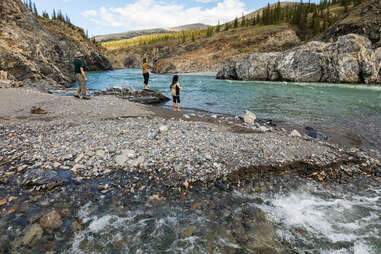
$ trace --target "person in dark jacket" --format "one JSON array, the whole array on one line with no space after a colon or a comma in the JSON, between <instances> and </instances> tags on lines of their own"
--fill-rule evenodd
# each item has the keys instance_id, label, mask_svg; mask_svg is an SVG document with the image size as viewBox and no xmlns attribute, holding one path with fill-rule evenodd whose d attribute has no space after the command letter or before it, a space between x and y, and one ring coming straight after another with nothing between
<instances>
[{"instance_id":1,"label":"person in dark jacket","mask_svg":"<svg viewBox=\"0 0 381 254\"><path fill-rule=\"evenodd\" d=\"M143 69L144 85L144 89L148 89L149 75L149 69L153 67L147 62L147 58L144 58L143 61L142 69Z\"/></svg>"},{"instance_id":2,"label":"person in dark jacket","mask_svg":"<svg viewBox=\"0 0 381 254\"><path fill-rule=\"evenodd\" d=\"M174 75L173 78L171 86L170 85L171 90L171 94L173 98L173 111L176 111L176 106L179 113L181 111L180 106L180 90L184 88L184 87L181 86L179 82L179 77L178 75Z\"/></svg>"},{"instance_id":3,"label":"person in dark jacket","mask_svg":"<svg viewBox=\"0 0 381 254\"><path fill-rule=\"evenodd\" d=\"M86 96L86 84L88 80L85 73L84 69L84 65L81 59L83 56L84 55L80 52L77 52L74 56L75 59L73 63L74 65L74 69L76 81L78 82L78 88L74 95L76 97L83 99L88 99L90 98Z\"/></svg>"}]
</instances>

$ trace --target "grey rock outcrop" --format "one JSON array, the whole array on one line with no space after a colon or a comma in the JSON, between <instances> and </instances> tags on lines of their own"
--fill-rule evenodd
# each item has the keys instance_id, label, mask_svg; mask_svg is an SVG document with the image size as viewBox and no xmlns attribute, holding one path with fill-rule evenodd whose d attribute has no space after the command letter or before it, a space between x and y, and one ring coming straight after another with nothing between
<instances>
[{"instance_id":1,"label":"grey rock outcrop","mask_svg":"<svg viewBox=\"0 0 381 254\"><path fill-rule=\"evenodd\" d=\"M147 89L139 89L128 86L115 86L101 90L87 89L87 96L111 95L134 102L145 104L158 104L171 100L160 92L155 90ZM61 90L63 89L55 90L48 90L49 93L64 96L74 96L76 89L72 88Z\"/></svg>"},{"instance_id":2,"label":"grey rock outcrop","mask_svg":"<svg viewBox=\"0 0 381 254\"><path fill-rule=\"evenodd\" d=\"M12 1L0 1L0 70L6 72L9 80L23 82L27 85L42 80L47 80L50 85L69 87L74 81L73 68L72 63L74 54L78 51L82 52L84 56L83 59L87 70L105 70L112 69L111 64L101 52L101 48L86 38L83 29L74 26L57 20L51 20L35 16L20 0Z\"/></svg>"},{"instance_id":3,"label":"grey rock outcrop","mask_svg":"<svg viewBox=\"0 0 381 254\"><path fill-rule=\"evenodd\" d=\"M285 81L296 82L318 82L341 83L364 83L368 84L377 83L381 83L381 48L373 50L371 41L365 37L354 34L350 34L339 37L335 43L329 43L314 41L284 52L266 53L261 53L253 54L243 59L235 59L228 63L217 73L217 79L249 80Z\"/></svg>"}]
</instances>

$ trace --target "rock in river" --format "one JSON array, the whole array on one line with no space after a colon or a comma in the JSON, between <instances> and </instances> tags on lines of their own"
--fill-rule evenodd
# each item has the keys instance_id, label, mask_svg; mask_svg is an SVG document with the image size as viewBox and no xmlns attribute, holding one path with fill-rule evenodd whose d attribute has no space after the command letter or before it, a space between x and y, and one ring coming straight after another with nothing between
<instances>
[{"instance_id":1,"label":"rock in river","mask_svg":"<svg viewBox=\"0 0 381 254\"><path fill-rule=\"evenodd\" d=\"M31 169L24 174L21 182L23 186L35 187L38 190L46 189L50 190L58 186L64 185L70 183L70 178L69 180L70 174L68 173L66 177L64 174L59 174L58 171L51 170L35 169Z\"/></svg>"},{"instance_id":2,"label":"rock in river","mask_svg":"<svg viewBox=\"0 0 381 254\"><path fill-rule=\"evenodd\" d=\"M40 224L43 228L52 229L56 229L60 227L63 223L61 216L57 211L52 211L48 213L42 216L42 217L40 220Z\"/></svg>"}]
</instances>

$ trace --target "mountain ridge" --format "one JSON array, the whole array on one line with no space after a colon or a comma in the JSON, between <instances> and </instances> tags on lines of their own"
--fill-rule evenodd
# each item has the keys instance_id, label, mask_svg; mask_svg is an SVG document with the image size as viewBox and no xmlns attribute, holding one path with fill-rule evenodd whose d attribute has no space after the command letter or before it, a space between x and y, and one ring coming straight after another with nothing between
<instances>
[{"instance_id":1,"label":"mountain ridge","mask_svg":"<svg viewBox=\"0 0 381 254\"><path fill-rule=\"evenodd\" d=\"M202 23L192 23L194 24L189 24L180 26L164 28L155 28L149 29L135 30L119 33L109 34L96 36L92 37L98 42L107 42L121 40L125 39L129 39L143 35L157 34L166 33L171 33L190 30L206 28L210 26Z\"/></svg>"}]
</instances>

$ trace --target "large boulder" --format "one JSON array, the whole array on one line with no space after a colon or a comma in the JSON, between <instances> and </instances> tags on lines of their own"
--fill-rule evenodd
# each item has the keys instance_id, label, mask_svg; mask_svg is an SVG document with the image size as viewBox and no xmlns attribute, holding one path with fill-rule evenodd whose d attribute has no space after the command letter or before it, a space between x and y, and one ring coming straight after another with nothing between
<instances>
[{"instance_id":1,"label":"large boulder","mask_svg":"<svg viewBox=\"0 0 381 254\"><path fill-rule=\"evenodd\" d=\"M235 59L225 65L218 73L217 78L222 79L286 81L295 82L318 82L341 83L364 83L368 84L377 83L381 83L381 49L373 50L371 41L365 37L354 34L350 34L339 37L335 43L329 43L314 41L287 51L280 53L257 53L240 60Z\"/></svg>"}]
</instances>

